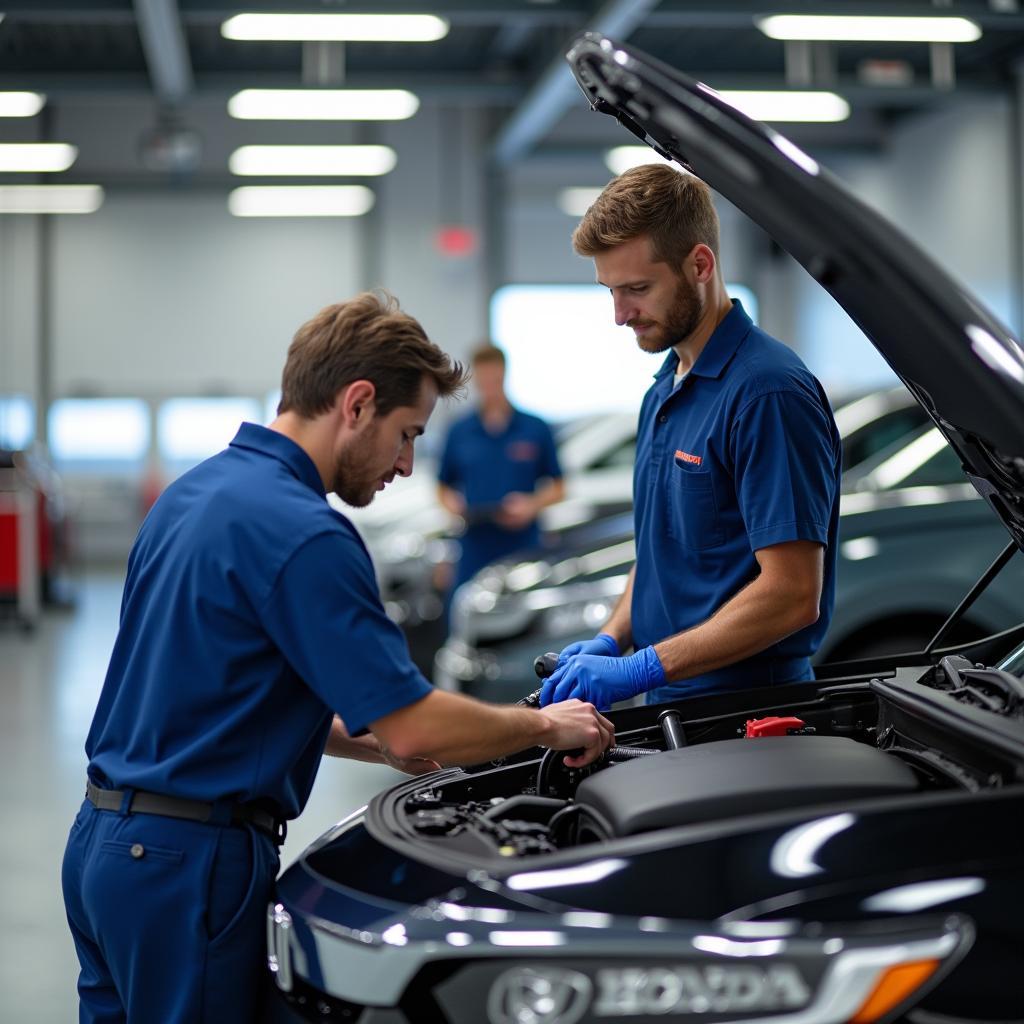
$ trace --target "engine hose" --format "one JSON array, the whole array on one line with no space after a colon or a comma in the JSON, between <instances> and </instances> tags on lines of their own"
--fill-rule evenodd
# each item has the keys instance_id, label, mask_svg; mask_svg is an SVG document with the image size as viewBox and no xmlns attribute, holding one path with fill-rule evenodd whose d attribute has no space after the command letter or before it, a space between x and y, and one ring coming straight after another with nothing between
<instances>
[{"instance_id":1,"label":"engine hose","mask_svg":"<svg viewBox=\"0 0 1024 1024\"><path fill-rule=\"evenodd\" d=\"M612 747L606 753L608 761L623 761L635 759L659 753L659 751L642 748L638 748L624 747L626 748Z\"/></svg>"}]
</instances>

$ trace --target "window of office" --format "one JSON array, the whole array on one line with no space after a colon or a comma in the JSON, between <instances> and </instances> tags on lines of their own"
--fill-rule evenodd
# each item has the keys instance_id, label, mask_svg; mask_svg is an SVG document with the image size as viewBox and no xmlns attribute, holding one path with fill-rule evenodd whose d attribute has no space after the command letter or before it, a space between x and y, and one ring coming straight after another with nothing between
<instances>
[{"instance_id":1,"label":"window of office","mask_svg":"<svg viewBox=\"0 0 1024 1024\"><path fill-rule=\"evenodd\" d=\"M639 351L628 328L615 326L608 290L598 285L510 285L495 291L490 304L490 335L508 356L506 387L512 403L555 422L612 411L636 410L662 358ZM747 287L729 284L726 291L741 301L748 314L757 322L757 299Z\"/></svg>"},{"instance_id":2,"label":"window of office","mask_svg":"<svg viewBox=\"0 0 1024 1024\"><path fill-rule=\"evenodd\" d=\"M150 419L148 406L143 400L132 398L65 398L53 402L48 413L48 429L51 454L56 463L84 467L110 464L127 468L144 460L150 444Z\"/></svg>"},{"instance_id":3,"label":"window of office","mask_svg":"<svg viewBox=\"0 0 1024 1024\"><path fill-rule=\"evenodd\" d=\"M263 419L263 404L256 399L242 397L220 398L197 398L182 397L165 400L161 405L157 415L157 443L159 455L164 463L178 466L197 463L225 448L233 438L243 421L261 423Z\"/></svg>"},{"instance_id":4,"label":"window of office","mask_svg":"<svg viewBox=\"0 0 1024 1024\"><path fill-rule=\"evenodd\" d=\"M27 449L33 442L35 435L35 405L28 396L19 394L0 395L0 449L19 451Z\"/></svg>"}]
</instances>

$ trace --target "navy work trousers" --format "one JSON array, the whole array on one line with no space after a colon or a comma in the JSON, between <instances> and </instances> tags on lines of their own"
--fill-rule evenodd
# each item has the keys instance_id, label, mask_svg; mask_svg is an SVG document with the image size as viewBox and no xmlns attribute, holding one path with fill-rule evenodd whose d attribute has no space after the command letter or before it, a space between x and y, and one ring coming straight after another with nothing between
<instances>
[{"instance_id":1,"label":"navy work trousers","mask_svg":"<svg viewBox=\"0 0 1024 1024\"><path fill-rule=\"evenodd\" d=\"M199 1024L252 1024L262 1012L265 996L265 913L279 865L278 850L269 838L254 828L223 827L153 815L100 811L86 800L72 826L64 858L62 876L65 905L81 967L78 985L81 1024Z\"/></svg>"}]
</instances>

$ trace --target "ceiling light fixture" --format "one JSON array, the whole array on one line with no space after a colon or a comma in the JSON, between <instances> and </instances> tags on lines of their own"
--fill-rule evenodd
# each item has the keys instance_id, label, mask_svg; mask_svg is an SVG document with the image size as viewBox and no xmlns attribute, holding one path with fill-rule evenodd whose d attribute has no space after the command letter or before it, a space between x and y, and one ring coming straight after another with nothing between
<instances>
[{"instance_id":1,"label":"ceiling light fixture","mask_svg":"<svg viewBox=\"0 0 1024 1024\"><path fill-rule=\"evenodd\" d=\"M331 13L327 14L243 13L230 18L221 24L221 34L227 39L247 41L367 41L398 42L432 42L445 37L449 30L448 20L431 15L382 15Z\"/></svg>"},{"instance_id":2,"label":"ceiling light fixture","mask_svg":"<svg viewBox=\"0 0 1024 1024\"><path fill-rule=\"evenodd\" d=\"M755 20L758 28L770 38L782 40L817 41L936 42L972 42L981 37L981 29L975 22L959 17L919 17L818 15L773 15Z\"/></svg>"},{"instance_id":3,"label":"ceiling light fixture","mask_svg":"<svg viewBox=\"0 0 1024 1024\"><path fill-rule=\"evenodd\" d=\"M396 153L391 147L379 145L249 145L235 150L228 161L232 173L241 176L278 175L332 176L336 175L369 176L388 174L396 166Z\"/></svg>"},{"instance_id":4,"label":"ceiling light fixture","mask_svg":"<svg viewBox=\"0 0 1024 1024\"><path fill-rule=\"evenodd\" d=\"M841 96L829 91L809 91L723 90L717 94L729 104L755 120L770 122L797 122L832 123L846 120L850 115L850 106Z\"/></svg>"},{"instance_id":5,"label":"ceiling light fixture","mask_svg":"<svg viewBox=\"0 0 1024 1024\"><path fill-rule=\"evenodd\" d=\"M103 202L105 192L99 185L0 185L0 214L89 214L99 209Z\"/></svg>"},{"instance_id":6,"label":"ceiling light fixture","mask_svg":"<svg viewBox=\"0 0 1024 1024\"><path fill-rule=\"evenodd\" d=\"M558 204L561 210L566 214L573 217L582 217L602 192L602 188L598 187L593 188L583 187L570 187L561 190L558 195Z\"/></svg>"},{"instance_id":7,"label":"ceiling light fixture","mask_svg":"<svg viewBox=\"0 0 1024 1024\"><path fill-rule=\"evenodd\" d=\"M71 145L59 143L17 143L15 144L0 144L0 172L35 173L45 173L65 171L73 164L78 154L77 148Z\"/></svg>"},{"instance_id":8,"label":"ceiling light fixture","mask_svg":"<svg viewBox=\"0 0 1024 1024\"><path fill-rule=\"evenodd\" d=\"M245 89L231 97L228 103L228 113L236 119L279 120L402 120L412 117L419 108L419 99L414 93L398 89L381 90L277 89Z\"/></svg>"},{"instance_id":9,"label":"ceiling light fixture","mask_svg":"<svg viewBox=\"0 0 1024 1024\"><path fill-rule=\"evenodd\" d=\"M45 96L40 93L11 91L13 92L0 92L0 117L31 117L36 115L45 103Z\"/></svg>"},{"instance_id":10,"label":"ceiling light fixture","mask_svg":"<svg viewBox=\"0 0 1024 1024\"><path fill-rule=\"evenodd\" d=\"M649 147L642 145L624 145L615 147L607 151L604 156L606 166L614 175L618 175L634 167L649 164L666 164L681 172L686 173L682 167L673 161L666 160Z\"/></svg>"},{"instance_id":11,"label":"ceiling light fixture","mask_svg":"<svg viewBox=\"0 0 1024 1024\"><path fill-rule=\"evenodd\" d=\"M359 185L340 186L253 186L236 188L228 196L229 213L239 217L320 217L359 216L368 212L374 205L375 195L369 188Z\"/></svg>"}]
</instances>

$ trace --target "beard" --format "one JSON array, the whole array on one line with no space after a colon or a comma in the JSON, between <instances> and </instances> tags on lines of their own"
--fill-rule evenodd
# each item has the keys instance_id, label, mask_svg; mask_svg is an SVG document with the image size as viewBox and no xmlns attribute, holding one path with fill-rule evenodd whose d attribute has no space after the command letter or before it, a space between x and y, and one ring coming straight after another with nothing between
<instances>
[{"instance_id":1,"label":"beard","mask_svg":"<svg viewBox=\"0 0 1024 1024\"><path fill-rule=\"evenodd\" d=\"M642 350L653 354L663 352L683 341L695 331L704 313L704 304L700 299L695 287L691 287L684 278L680 277L672 303L662 323L654 322L654 329L637 337L637 344ZM645 321L634 321L631 325L648 323Z\"/></svg>"},{"instance_id":2,"label":"beard","mask_svg":"<svg viewBox=\"0 0 1024 1024\"><path fill-rule=\"evenodd\" d=\"M377 460L374 456L377 428L373 427L359 443L350 445L337 452L334 466L332 490L347 505L358 508L365 507L371 503L376 494L383 475L377 468Z\"/></svg>"}]
</instances>

